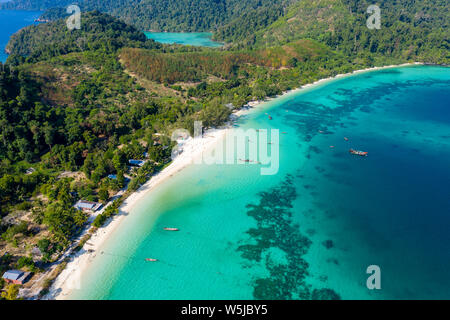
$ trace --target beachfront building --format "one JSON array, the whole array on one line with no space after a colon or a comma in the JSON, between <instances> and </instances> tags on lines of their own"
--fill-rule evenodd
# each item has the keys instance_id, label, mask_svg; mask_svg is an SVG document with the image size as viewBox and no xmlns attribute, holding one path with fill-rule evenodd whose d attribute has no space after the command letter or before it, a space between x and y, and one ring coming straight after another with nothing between
<instances>
[{"instance_id":1,"label":"beachfront building","mask_svg":"<svg viewBox=\"0 0 450 320\"><path fill-rule=\"evenodd\" d=\"M98 210L102 207L102 204L100 203L89 201L83 200L79 200L74 206L77 210L88 211L94 212Z\"/></svg>"},{"instance_id":2,"label":"beachfront building","mask_svg":"<svg viewBox=\"0 0 450 320\"><path fill-rule=\"evenodd\" d=\"M5 282L9 283L22 285L23 284L28 280L30 273L31 272L24 272L20 270L8 270L3 274L2 278L3 278Z\"/></svg>"},{"instance_id":3,"label":"beachfront building","mask_svg":"<svg viewBox=\"0 0 450 320\"><path fill-rule=\"evenodd\" d=\"M141 160L130 159L129 162L129 164L133 166L137 166L142 167L145 163L147 161Z\"/></svg>"}]
</instances>

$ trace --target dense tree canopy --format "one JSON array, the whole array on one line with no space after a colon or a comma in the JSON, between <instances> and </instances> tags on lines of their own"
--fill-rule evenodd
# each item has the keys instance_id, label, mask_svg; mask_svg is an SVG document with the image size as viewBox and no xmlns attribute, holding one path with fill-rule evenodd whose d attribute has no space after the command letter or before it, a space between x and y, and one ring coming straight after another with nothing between
<instances>
[{"instance_id":1,"label":"dense tree canopy","mask_svg":"<svg viewBox=\"0 0 450 320\"><path fill-rule=\"evenodd\" d=\"M383 13L381 30L369 30L366 26L368 1L344 0L131 0L85 0L80 2L83 10L98 9L109 12L122 20L97 11L83 13L81 30L68 31L64 19L25 28L11 38L7 48L12 54L5 65L0 64L0 241L16 248L19 240L33 238L41 227L46 229L45 237L34 242L43 253L42 261L47 262L63 250L86 223L87 215L72 206L78 199L106 202L123 187L132 192L169 163L174 142L170 138L173 129L183 128L193 132L193 122L200 120L205 127L219 126L228 120L230 113L255 99L262 99L319 79L368 67L415 61L449 63L449 4L445 1L379 1ZM224 48L215 49L162 45L147 39L139 29L186 31L214 30L216 38L229 42ZM9 8L34 9L60 8L48 11L45 17L52 21L66 14L62 8L73 1L66 0L14 0L1 6ZM8 256L0 258L0 271L12 266L34 268L25 254L15 261ZM94 220L94 227L101 227L106 220L117 213L120 203L118 199ZM30 214L31 219L11 222L21 211ZM128 159L146 159L142 167L132 167ZM16 287L7 287L4 298L15 298ZM333 296L331 292L317 291L312 294L318 298Z\"/></svg>"},{"instance_id":2,"label":"dense tree canopy","mask_svg":"<svg viewBox=\"0 0 450 320\"><path fill-rule=\"evenodd\" d=\"M82 0L80 4L83 11L98 10L109 13L142 30L169 31L213 31L215 39L227 42L234 47L243 48L269 46L284 44L300 39L313 38L347 55L363 57L370 55L376 56L418 60L437 63L448 63L450 59L448 55L450 36L450 6L447 0L396 1L386 0L378 1L381 11L381 28L373 31L367 28L366 21L369 16L367 9L373 2L365 0L252 0L243 1L235 0L137 0L126 1L106 0L100 2L95 0ZM65 0L50 1L44 0L15 0L2 5L7 8L44 9L54 8L42 16L46 19L54 19L67 15L63 8L72 2Z\"/></svg>"},{"instance_id":3,"label":"dense tree canopy","mask_svg":"<svg viewBox=\"0 0 450 320\"><path fill-rule=\"evenodd\" d=\"M381 11L381 29L368 29L366 23L370 14L366 10L373 1L345 0L309 0L307 1L297 1L283 11L275 8L255 12L250 17L244 16L220 28L214 37L219 40L231 42L237 47L259 47L272 46L291 42L297 39L310 38L317 40L348 56L363 56L372 55L379 58L393 57L439 63L449 63L450 19L450 5L446 0L398 1L385 0L376 2Z\"/></svg>"},{"instance_id":4,"label":"dense tree canopy","mask_svg":"<svg viewBox=\"0 0 450 320\"><path fill-rule=\"evenodd\" d=\"M26 27L12 36L7 46L6 50L14 55L27 55L29 61L35 61L72 52L79 52L87 50L95 50L100 49L107 52L114 52L119 48L127 46L152 49L162 47L151 39L147 39L145 35L132 26L126 24L119 20L107 15L95 11L83 14L80 31L76 29L72 30L67 29L66 23L63 19L48 23Z\"/></svg>"},{"instance_id":5,"label":"dense tree canopy","mask_svg":"<svg viewBox=\"0 0 450 320\"><path fill-rule=\"evenodd\" d=\"M77 3L83 11L99 10L120 18L127 23L132 24L143 30L170 31L214 31L219 27L244 14L256 11L262 8L292 2L289 0L248 0L244 1L236 0L104 0L100 1L94 0L82 0ZM61 0L52 1L46 0L13 0L9 3L4 4L0 7L7 8L38 10L45 10L51 8L63 8L73 3L73 1ZM66 14L64 10L52 11L42 17L46 19L54 19Z\"/></svg>"}]
</instances>

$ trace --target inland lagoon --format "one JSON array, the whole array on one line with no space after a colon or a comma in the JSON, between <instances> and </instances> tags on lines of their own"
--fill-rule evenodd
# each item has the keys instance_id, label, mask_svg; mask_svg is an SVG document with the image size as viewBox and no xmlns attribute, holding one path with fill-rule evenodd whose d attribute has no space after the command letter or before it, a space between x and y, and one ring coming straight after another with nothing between
<instances>
[{"instance_id":1,"label":"inland lagoon","mask_svg":"<svg viewBox=\"0 0 450 320\"><path fill-rule=\"evenodd\" d=\"M450 88L450 71L447 67L429 66L410 66L360 73L328 81L293 92L258 106L235 123L239 128L280 129L280 165L277 175L261 176L258 163L247 163L236 165L191 165L162 183L138 203L99 250L91 255L89 266L83 271L79 288L66 297L78 299L399 299L450 299L450 276L447 269L450 264ZM378 265L381 271L381 290L368 290L366 269L371 265ZM349 154L350 148L369 152L367 157ZM178 232L166 232L165 227L178 227ZM147 262L146 258L157 258L157 262Z\"/></svg>"},{"instance_id":2,"label":"inland lagoon","mask_svg":"<svg viewBox=\"0 0 450 320\"><path fill-rule=\"evenodd\" d=\"M168 44L176 44L196 46L213 47L220 47L224 44L211 40L212 33L203 32L197 33L184 33L162 32L144 32L148 39L152 39L158 42Z\"/></svg>"}]
</instances>

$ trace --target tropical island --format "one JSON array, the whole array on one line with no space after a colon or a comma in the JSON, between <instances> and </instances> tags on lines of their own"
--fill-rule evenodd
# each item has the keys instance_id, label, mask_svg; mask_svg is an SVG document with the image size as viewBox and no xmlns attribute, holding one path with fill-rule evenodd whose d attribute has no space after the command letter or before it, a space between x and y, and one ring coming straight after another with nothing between
<instances>
[{"instance_id":1,"label":"tropical island","mask_svg":"<svg viewBox=\"0 0 450 320\"><path fill-rule=\"evenodd\" d=\"M6 49L10 55L0 72L0 274L16 269L28 275L23 284L1 279L2 299L38 299L44 297L60 272L93 235L115 216L126 199L171 164L171 152L176 143L170 139L173 130L184 127L193 134L195 121L201 121L206 128L216 128L227 123L231 115L251 104L319 80L363 69L416 62L446 65L450 62L448 17L449 5L446 1L417 1L405 7L399 3L380 1L383 16L381 29L369 30L366 25L368 1L338 0L216 1L173 0L169 1L105 1L99 9L97 1L85 0L79 5L83 9L81 30L67 31L64 8L72 1L15 0L0 5L4 9L49 10L39 19L50 22L24 28L11 37ZM141 30L165 31L214 31L213 39L227 43L223 48L210 48L161 44L147 38ZM335 292L315 292L306 299L339 298ZM143 16L138 12L151 12Z\"/></svg>"}]
</instances>

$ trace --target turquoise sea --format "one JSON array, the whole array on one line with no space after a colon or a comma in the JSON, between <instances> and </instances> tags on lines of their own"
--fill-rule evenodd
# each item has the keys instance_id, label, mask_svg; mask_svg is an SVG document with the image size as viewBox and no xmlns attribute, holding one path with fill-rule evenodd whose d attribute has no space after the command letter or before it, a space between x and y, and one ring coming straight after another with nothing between
<instances>
[{"instance_id":1,"label":"turquoise sea","mask_svg":"<svg viewBox=\"0 0 450 320\"><path fill-rule=\"evenodd\" d=\"M450 298L450 140L450 69L436 66L413 66L368 72L341 78L289 94L264 104L238 121L239 128L276 129L286 133L280 135L280 170L275 176L261 176L259 165L192 165L162 184L136 206L111 236L111 240L96 254L81 281L81 290L75 290L69 298L78 299L319 299L340 297L344 299L413 299ZM381 270L381 290L368 290L366 285L368 265L378 265ZM368 157L353 156L348 153L350 147L370 152ZM164 232L163 227L179 227L179 232ZM145 262L146 257L157 258L159 262Z\"/></svg>"},{"instance_id":2,"label":"turquoise sea","mask_svg":"<svg viewBox=\"0 0 450 320\"><path fill-rule=\"evenodd\" d=\"M220 47L224 44L211 40L212 33L203 32L199 33L182 33L160 32L144 32L148 39L152 39L158 42L168 44L176 44L197 46L214 47Z\"/></svg>"},{"instance_id":3,"label":"turquoise sea","mask_svg":"<svg viewBox=\"0 0 450 320\"><path fill-rule=\"evenodd\" d=\"M26 11L4 10L0 10L0 62L5 62L8 56L4 50L11 36L22 28L35 23L34 20L38 18L43 13L38 11ZM5 1L0 1L1 2L7 2Z\"/></svg>"}]
</instances>

